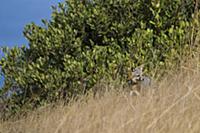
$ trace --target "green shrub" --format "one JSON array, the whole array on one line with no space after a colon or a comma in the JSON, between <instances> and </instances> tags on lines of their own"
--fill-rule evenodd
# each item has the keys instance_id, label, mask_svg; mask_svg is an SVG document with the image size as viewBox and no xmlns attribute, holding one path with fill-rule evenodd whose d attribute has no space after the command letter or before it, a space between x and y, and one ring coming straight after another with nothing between
<instances>
[{"instance_id":1,"label":"green shrub","mask_svg":"<svg viewBox=\"0 0 200 133\"><path fill-rule=\"evenodd\" d=\"M186 53L191 44L190 39L193 31L191 30L194 25L194 11L199 11L194 2L190 0L164 0L160 1L156 0L109 0L105 1L101 0L86 0L82 1L68 0L63 3L59 3L59 7L52 7L53 11L51 20L42 20L44 26L39 26L33 23L26 26L24 30L24 34L29 43L28 47L16 48L8 49L4 48L5 57L1 59L0 64L2 73L5 77L5 82L1 95L2 97L9 92L13 88L21 90L7 98L3 98L8 104L8 109L16 113L19 109L28 108L34 108L57 100L61 98L68 99L85 93L95 85L95 83L103 78L110 79L118 78L125 80L129 68L144 64L146 72L150 72L155 67L170 67L180 61L180 56Z\"/></svg>"}]
</instances>

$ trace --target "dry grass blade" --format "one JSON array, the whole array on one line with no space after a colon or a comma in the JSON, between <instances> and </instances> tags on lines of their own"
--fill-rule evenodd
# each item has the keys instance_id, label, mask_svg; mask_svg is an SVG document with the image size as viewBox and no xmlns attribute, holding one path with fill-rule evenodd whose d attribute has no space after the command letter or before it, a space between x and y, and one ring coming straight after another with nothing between
<instances>
[{"instance_id":1,"label":"dry grass blade","mask_svg":"<svg viewBox=\"0 0 200 133\"><path fill-rule=\"evenodd\" d=\"M188 87L189 88L187 93L181 97L175 102L170 105L171 106L167 107L167 109L162 112L160 116L154 119L152 123L147 126L147 130L149 130L149 128L150 128L158 122L158 120L159 120L166 114L174 107L179 103L188 97L186 96L189 96L191 94L192 90L192 89Z\"/></svg>"},{"instance_id":2,"label":"dry grass blade","mask_svg":"<svg viewBox=\"0 0 200 133\"><path fill-rule=\"evenodd\" d=\"M187 66L187 69L183 68L182 72L176 75L170 76L160 81L154 90L149 89L143 94L139 96L131 96L122 91L109 91L104 97L95 98L91 96L85 97L78 101L70 103L70 106L59 106L53 109L49 108L43 109L32 113L27 117L17 121L12 121L0 122L0 133L13 133L11 132L20 133L70 133L117 133L156 133L162 132L169 133L175 133L179 132L186 133L200 132L200 96L200 81L198 80L200 77L194 69ZM122 90L119 86L116 90Z\"/></svg>"}]
</instances>

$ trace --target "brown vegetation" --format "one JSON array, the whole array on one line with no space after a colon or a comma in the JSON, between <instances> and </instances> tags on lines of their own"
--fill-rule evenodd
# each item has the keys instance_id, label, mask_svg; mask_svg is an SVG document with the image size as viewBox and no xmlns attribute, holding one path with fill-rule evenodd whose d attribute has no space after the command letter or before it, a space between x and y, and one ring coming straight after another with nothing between
<instances>
[{"instance_id":1,"label":"brown vegetation","mask_svg":"<svg viewBox=\"0 0 200 133\"><path fill-rule=\"evenodd\" d=\"M139 96L130 96L121 90L121 86L117 86L119 91L112 91L108 92L102 97L98 98L94 98L91 96L86 96L75 102L71 102L71 104L67 106L63 106L59 105L53 108L49 107L43 108L31 113L26 117L19 120L2 122L0 124L0 133L76 133L161 133L166 132L175 133L179 132L186 133L192 133L200 131L200 83L199 79L200 77L198 67L185 66L183 64L181 68L175 75L176 71L170 74L151 89ZM107 86L112 89L112 85Z\"/></svg>"}]
</instances>

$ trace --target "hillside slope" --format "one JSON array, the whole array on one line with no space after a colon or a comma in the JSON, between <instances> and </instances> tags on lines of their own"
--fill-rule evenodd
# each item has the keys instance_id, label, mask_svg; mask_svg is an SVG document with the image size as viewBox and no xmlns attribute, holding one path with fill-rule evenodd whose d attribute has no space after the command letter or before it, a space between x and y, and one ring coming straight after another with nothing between
<instances>
[{"instance_id":1,"label":"hillside slope","mask_svg":"<svg viewBox=\"0 0 200 133\"><path fill-rule=\"evenodd\" d=\"M192 133L200 131L200 80L199 82L200 75L197 68L182 66L179 74L168 74L168 76L158 83L158 85L140 96L131 97L123 92L110 91L100 98L86 97L81 98L81 100L74 102L67 106L58 106L53 109L49 108L41 109L31 113L28 117L15 121L0 122L0 133L13 133L11 132L20 133L155 133L164 132L175 133L179 132L186 133ZM107 86L111 88L113 86Z\"/></svg>"}]
</instances>

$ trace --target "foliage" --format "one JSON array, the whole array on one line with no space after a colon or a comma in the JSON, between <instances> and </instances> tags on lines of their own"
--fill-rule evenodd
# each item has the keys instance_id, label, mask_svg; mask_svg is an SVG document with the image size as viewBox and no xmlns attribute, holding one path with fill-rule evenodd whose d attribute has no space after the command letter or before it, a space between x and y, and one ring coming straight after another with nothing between
<instances>
[{"instance_id":1,"label":"foliage","mask_svg":"<svg viewBox=\"0 0 200 133\"><path fill-rule=\"evenodd\" d=\"M2 73L5 77L5 84L1 93L2 98L7 93L13 94L4 99L8 105L8 109L16 113L19 109L28 108L34 108L59 99L63 98L67 100L87 92L95 83L103 78L110 79L120 78L125 80L129 68L144 64L146 72L150 72L155 67L170 67L174 64L180 61L180 56L187 53L187 49L192 45L190 39L193 31L189 29L194 26L194 16L195 12L199 7L195 10L196 2L189 0L109 0L105 1L101 0L84 0L80 1L68 0L63 3L59 3L58 7L52 7L53 11L51 20L42 20L44 26L39 26L33 23L26 26L24 30L24 34L29 43L28 47L17 48L17 47L11 49L3 48L5 56L0 62Z\"/></svg>"}]
</instances>

